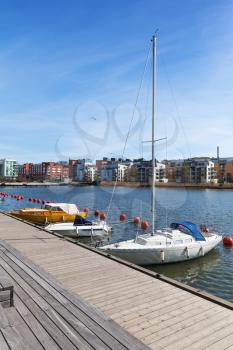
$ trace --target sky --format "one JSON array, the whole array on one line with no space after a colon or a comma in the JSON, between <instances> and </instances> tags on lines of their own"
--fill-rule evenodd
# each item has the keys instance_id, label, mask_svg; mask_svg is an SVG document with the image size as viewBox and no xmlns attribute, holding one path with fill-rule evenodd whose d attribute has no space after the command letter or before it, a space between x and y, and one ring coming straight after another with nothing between
<instances>
[{"instance_id":1,"label":"sky","mask_svg":"<svg viewBox=\"0 0 233 350\"><path fill-rule=\"evenodd\" d=\"M233 120L233 0L124 0L113 1L109 0L56 0L45 1L13 0L0 3L0 158L14 158L20 163L27 162L56 161L87 157L94 160L106 157L150 158L150 143L144 143L151 140L151 62L150 39L157 28L156 83L156 139L166 137L167 141L156 142L156 155L158 159L184 158L192 156L216 156L216 146L220 146L220 156L233 156L232 142Z\"/></svg>"}]
</instances>

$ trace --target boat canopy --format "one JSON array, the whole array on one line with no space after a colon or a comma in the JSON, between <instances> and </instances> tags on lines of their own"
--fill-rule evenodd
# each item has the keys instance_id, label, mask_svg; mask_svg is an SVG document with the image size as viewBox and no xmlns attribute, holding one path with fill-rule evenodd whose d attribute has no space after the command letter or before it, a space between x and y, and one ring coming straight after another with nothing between
<instances>
[{"instance_id":1,"label":"boat canopy","mask_svg":"<svg viewBox=\"0 0 233 350\"><path fill-rule=\"evenodd\" d=\"M76 215L74 222L74 226L82 226L87 225L91 226L94 224L91 221L87 220L81 216L80 215Z\"/></svg>"},{"instance_id":2,"label":"boat canopy","mask_svg":"<svg viewBox=\"0 0 233 350\"><path fill-rule=\"evenodd\" d=\"M77 214L80 212L75 204L65 203L46 203L44 207L45 209L55 211L63 211L67 213L73 215L73 214Z\"/></svg>"},{"instance_id":3,"label":"boat canopy","mask_svg":"<svg viewBox=\"0 0 233 350\"><path fill-rule=\"evenodd\" d=\"M206 240L202 233L201 232L195 224L188 221L176 221L178 222L174 222L169 226L174 229L180 228L178 227L181 226L187 229L191 234L197 241L204 241Z\"/></svg>"}]
</instances>

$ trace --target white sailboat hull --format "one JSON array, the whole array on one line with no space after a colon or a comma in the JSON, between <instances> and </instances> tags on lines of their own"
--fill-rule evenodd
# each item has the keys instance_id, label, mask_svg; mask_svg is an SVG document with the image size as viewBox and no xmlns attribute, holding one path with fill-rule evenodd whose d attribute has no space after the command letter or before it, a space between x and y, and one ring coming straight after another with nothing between
<instances>
[{"instance_id":1,"label":"white sailboat hull","mask_svg":"<svg viewBox=\"0 0 233 350\"><path fill-rule=\"evenodd\" d=\"M201 241L192 242L189 244L185 244L166 246L168 245L150 246L144 245L136 243L132 240L109 245L100 248L101 249L115 256L141 266L157 264L162 264L180 262L198 258L205 255L215 248L222 239L222 237L216 234L215 234L209 238L205 241L199 242Z\"/></svg>"}]
</instances>

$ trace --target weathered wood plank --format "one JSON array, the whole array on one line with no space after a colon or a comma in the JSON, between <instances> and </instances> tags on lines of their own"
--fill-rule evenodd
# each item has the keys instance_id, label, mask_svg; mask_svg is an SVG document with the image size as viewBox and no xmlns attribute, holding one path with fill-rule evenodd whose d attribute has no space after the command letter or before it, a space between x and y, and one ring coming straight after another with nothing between
<instances>
[{"instance_id":1,"label":"weathered wood plank","mask_svg":"<svg viewBox=\"0 0 233 350\"><path fill-rule=\"evenodd\" d=\"M11 269L8 261L9 266L3 265L8 273L14 278L17 283L17 286L15 286L16 293L27 306L29 306L31 311L34 316L39 315L40 317L40 321L43 326L58 344L62 344L63 342L63 347L70 349L77 347L78 348L87 349L91 349L91 348L83 337L78 334L75 330L70 327L66 320L62 318L54 311L53 312L53 307L58 308L62 306L58 302L55 306L55 302L51 305L45 301L48 297L48 293L44 293L44 298L37 294L30 285L34 284L29 278L27 282L20 277L20 273L19 269L15 268L15 270ZM80 333L83 333L83 325L76 320L76 325ZM90 334L85 334L86 338L90 340ZM69 317L71 317L67 311L66 317L70 321ZM59 338L54 338L55 334L59 334ZM98 344L98 339L99 338L95 339L97 346ZM102 342L102 348L105 348Z\"/></svg>"},{"instance_id":2,"label":"weathered wood plank","mask_svg":"<svg viewBox=\"0 0 233 350\"><path fill-rule=\"evenodd\" d=\"M108 335L108 340L107 338L108 343L112 343L113 344L113 348L120 349L121 347L120 343L118 342L116 342L115 338L110 339ZM50 297L50 295L47 295L44 290L43 290L39 287L37 287L37 293L39 288L40 290L40 294L41 292L43 297L44 298L48 301ZM7 264L11 265L17 272L18 274L22 276L23 273L22 272L18 267L14 266L13 267L12 264L8 259ZM32 279L29 284L35 288L35 283ZM92 329L97 326L92 323L91 325L89 320L89 325ZM97 347L99 341L95 339L94 342L97 349ZM103 338L107 336L103 333L103 328L101 336ZM105 347L102 342L101 347L103 350ZM52 306L55 307L54 301ZM87 318L86 317L85 322L87 322ZM88 339L90 342L90 335ZM21 266L21 268L26 268L22 266ZM122 341L122 335L121 337L121 343ZM4 256L3 258L6 260L6 259ZM51 292L51 287L50 289L50 294ZM51 299L50 302L51 303L52 303ZM63 308L63 312L64 314L64 310ZM22 264L21 261L20 264ZM26 278L26 276L23 277ZM32 277L35 278L35 276ZM30 294L33 295L33 294L34 293ZM9 254L8 252L7 254ZM46 312L48 312L47 310ZM68 317L67 315L66 317ZM114 344L115 342L115 346ZM61 307L60 308L61 310ZM90 310L89 311L90 313ZM80 318L80 315L79 316ZM132 339L131 340L132 342ZM134 347L135 349L135 346Z\"/></svg>"},{"instance_id":3,"label":"weathered wood plank","mask_svg":"<svg viewBox=\"0 0 233 350\"><path fill-rule=\"evenodd\" d=\"M192 344L192 342L202 339L210 332L219 328L226 326L229 321L226 317L223 309L215 315L214 316L199 322L196 325L188 327L184 330L176 332L175 334L169 337L163 339L157 342L160 345L164 346L168 350L184 349L186 345Z\"/></svg>"},{"instance_id":4,"label":"weathered wood plank","mask_svg":"<svg viewBox=\"0 0 233 350\"><path fill-rule=\"evenodd\" d=\"M31 312L27 306L22 302L16 294L15 299L15 307L25 322L34 334L36 338L40 341L42 346L46 349L53 350L59 350L60 348L53 339L47 332L46 330L40 323L37 319Z\"/></svg>"},{"instance_id":5,"label":"weathered wood plank","mask_svg":"<svg viewBox=\"0 0 233 350\"><path fill-rule=\"evenodd\" d=\"M1 329L0 331L0 349L3 350L10 350L10 349L5 339L2 334Z\"/></svg>"}]
</instances>

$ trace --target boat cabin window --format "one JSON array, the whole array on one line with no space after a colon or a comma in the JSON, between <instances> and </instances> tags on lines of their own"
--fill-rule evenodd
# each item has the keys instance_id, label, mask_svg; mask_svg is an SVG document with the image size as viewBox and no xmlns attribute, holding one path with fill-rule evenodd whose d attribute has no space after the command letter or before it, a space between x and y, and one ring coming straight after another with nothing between
<instances>
[{"instance_id":1,"label":"boat cabin window","mask_svg":"<svg viewBox=\"0 0 233 350\"><path fill-rule=\"evenodd\" d=\"M51 211L64 211L59 207L53 207L52 206Z\"/></svg>"},{"instance_id":2,"label":"boat cabin window","mask_svg":"<svg viewBox=\"0 0 233 350\"><path fill-rule=\"evenodd\" d=\"M51 211L64 211L59 207L54 207L49 205L45 205L44 208L45 209Z\"/></svg>"},{"instance_id":3,"label":"boat cabin window","mask_svg":"<svg viewBox=\"0 0 233 350\"><path fill-rule=\"evenodd\" d=\"M49 210L51 210L51 206L50 205L46 205L45 204L44 209Z\"/></svg>"},{"instance_id":4,"label":"boat cabin window","mask_svg":"<svg viewBox=\"0 0 233 350\"><path fill-rule=\"evenodd\" d=\"M182 244L183 242L183 240L175 240L175 242L173 243L178 244Z\"/></svg>"}]
</instances>

